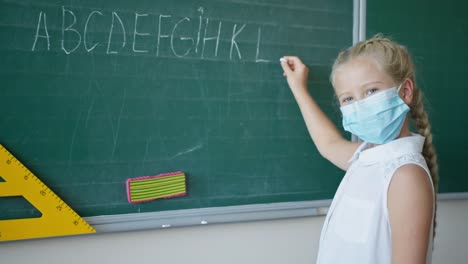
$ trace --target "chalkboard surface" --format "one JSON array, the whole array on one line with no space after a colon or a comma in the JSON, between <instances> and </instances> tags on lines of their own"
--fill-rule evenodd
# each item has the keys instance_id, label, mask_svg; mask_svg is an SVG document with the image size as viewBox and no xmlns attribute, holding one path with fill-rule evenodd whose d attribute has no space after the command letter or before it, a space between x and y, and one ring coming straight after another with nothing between
<instances>
[{"instance_id":1,"label":"chalkboard surface","mask_svg":"<svg viewBox=\"0 0 468 264\"><path fill-rule=\"evenodd\" d=\"M339 50L352 44L353 6L349 0L245 1L234 0L174 1L68 1L52 0L34 1L0 1L0 77L0 142L66 202L82 216L90 216L309 200L332 198L343 173L320 156L308 134L296 103L283 77L279 62L280 56L293 54L301 57L310 68L310 90L326 113L339 125L339 114L328 79L331 64ZM125 185L127 178L179 171L187 174L187 196L134 205L127 203ZM38 214L17 198L2 198L0 210L3 219Z\"/></svg>"},{"instance_id":2,"label":"chalkboard surface","mask_svg":"<svg viewBox=\"0 0 468 264\"><path fill-rule=\"evenodd\" d=\"M380 31L406 46L413 55L415 61L418 84L425 95L426 109L431 120L434 143L437 150L439 162L439 192L446 193L468 192L468 178L463 166L466 159L468 144L466 138L468 109L465 100L468 96L466 78L468 71L466 65L468 35L466 31L468 27L465 10L468 5L458 1L448 0L442 5L433 1L405 1L400 0L391 2L381 1L369 1L367 21L368 37Z\"/></svg>"}]
</instances>

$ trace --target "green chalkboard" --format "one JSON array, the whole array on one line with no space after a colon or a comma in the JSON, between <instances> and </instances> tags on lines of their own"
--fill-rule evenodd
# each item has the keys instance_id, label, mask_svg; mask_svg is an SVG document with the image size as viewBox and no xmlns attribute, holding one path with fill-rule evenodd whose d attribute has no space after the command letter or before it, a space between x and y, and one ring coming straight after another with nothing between
<instances>
[{"instance_id":1,"label":"green chalkboard","mask_svg":"<svg viewBox=\"0 0 468 264\"><path fill-rule=\"evenodd\" d=\"M468 111L466 107L465 99L468 95L468 90L465 78L468 74L466 64L468 35L466 31L468 27L465 11L468 4L451 0L442 2L417 0L418 1L408 1L399 0L390 2L384 1L368 1L367 28L369 37L380 31L408 47L415 60L417 81L426 98L426 109L431 120L434 140L438 155L439 163L439 192L445 193L468 192L468 177L462 166L464 162L468 147L466 136Z\"/></svg>"},{"instance_id":2,"label":"green chalkboard","mask_svg":"<svg viewBox=\"0 0 468 264\"><path fill-rule=\"evenodd\" d=\"M331 65L338 51L352 44L353 6L350 0L243 1L233 0L172 1L106 1L21 0L0 2L0 59L0 142L66 202L82 216L92 216L282 202L331 199L343 173L320 156L309 136L296 103L282 75L279 60L282 55L298 54L310 67L310 90L326 113L339 125L339 113L328 78ZM187 196L131 206L127 201L125 183L127 178L179 171L187 174ZM0 209L3 218L34 215L34 211L21 202L3 198Z\"/></svg>"}]
</instances>

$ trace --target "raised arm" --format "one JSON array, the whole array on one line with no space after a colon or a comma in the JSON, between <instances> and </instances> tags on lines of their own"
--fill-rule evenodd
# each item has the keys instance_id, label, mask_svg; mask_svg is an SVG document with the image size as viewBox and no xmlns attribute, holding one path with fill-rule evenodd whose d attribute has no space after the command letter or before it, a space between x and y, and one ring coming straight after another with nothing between
<instances>
[{"instance_id":1,"label":"raised arm","mask_svg":"<svg viewBox=\"0 0 468 264\"><path fill-rule=\"evenodd\" d=\"M310 135L314 143L322 156L327 159L335 165L343 170L347 170L349 163L348 162L359 145L359 143L346 140L341 134L336 127L323 112L309 93L307 89L308 68L302 62L298 57L286 56L281 61L281 65L283 69L289 85L298 104Z\"/></svg>"}]
</instances>

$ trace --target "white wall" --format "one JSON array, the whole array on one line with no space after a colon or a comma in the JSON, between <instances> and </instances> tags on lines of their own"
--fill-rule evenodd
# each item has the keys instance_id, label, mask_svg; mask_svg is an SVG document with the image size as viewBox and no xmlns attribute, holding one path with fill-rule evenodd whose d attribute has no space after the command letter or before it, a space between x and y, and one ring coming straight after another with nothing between
<instances>
[{"instance_id":1,"label":"white wall","mask_svg":"<svg viewBox=\"0 0 468 264\"><path fill-rule=\"evenodd\" d=\"M272 264L283 263L306 264L314 263L317 252L320 232L324 217L310 217L293 219L230 224L132 232L100 234L81 236L0 243L0 264L31 264L96 263L103 264L136 263L140 264L157 263L186 264L190 263L211 264L228 264L232 263L253 264L265 263ZM463 264L468 263L468 200L440 202L438 210L438 223L433 264Z\"/></svg>"}]
</instances>

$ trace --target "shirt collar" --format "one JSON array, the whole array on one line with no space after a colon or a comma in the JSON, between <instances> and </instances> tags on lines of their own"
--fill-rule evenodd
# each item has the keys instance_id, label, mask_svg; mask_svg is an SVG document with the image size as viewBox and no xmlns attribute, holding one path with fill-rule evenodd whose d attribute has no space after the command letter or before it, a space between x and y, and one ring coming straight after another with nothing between
<instances>
[{"instance_id":1,"label":"shirt collar","mask_svg":"<svg viewBox=\"0 0 468 264\"><path fill-rule=\"evenodd\" d=\"M413 132L411 136L399 138L392 141L388 143L381 145L377 145L372 147L372 143L364 142L361 144L353 155L349 162L353 162L359 159L361 161L365 163L374 163L387 160L393 159L401 156L406 154L415 153L421 153L422 151L425 139L422 135L414 134Z\"/></svg>"}]
</instances>

